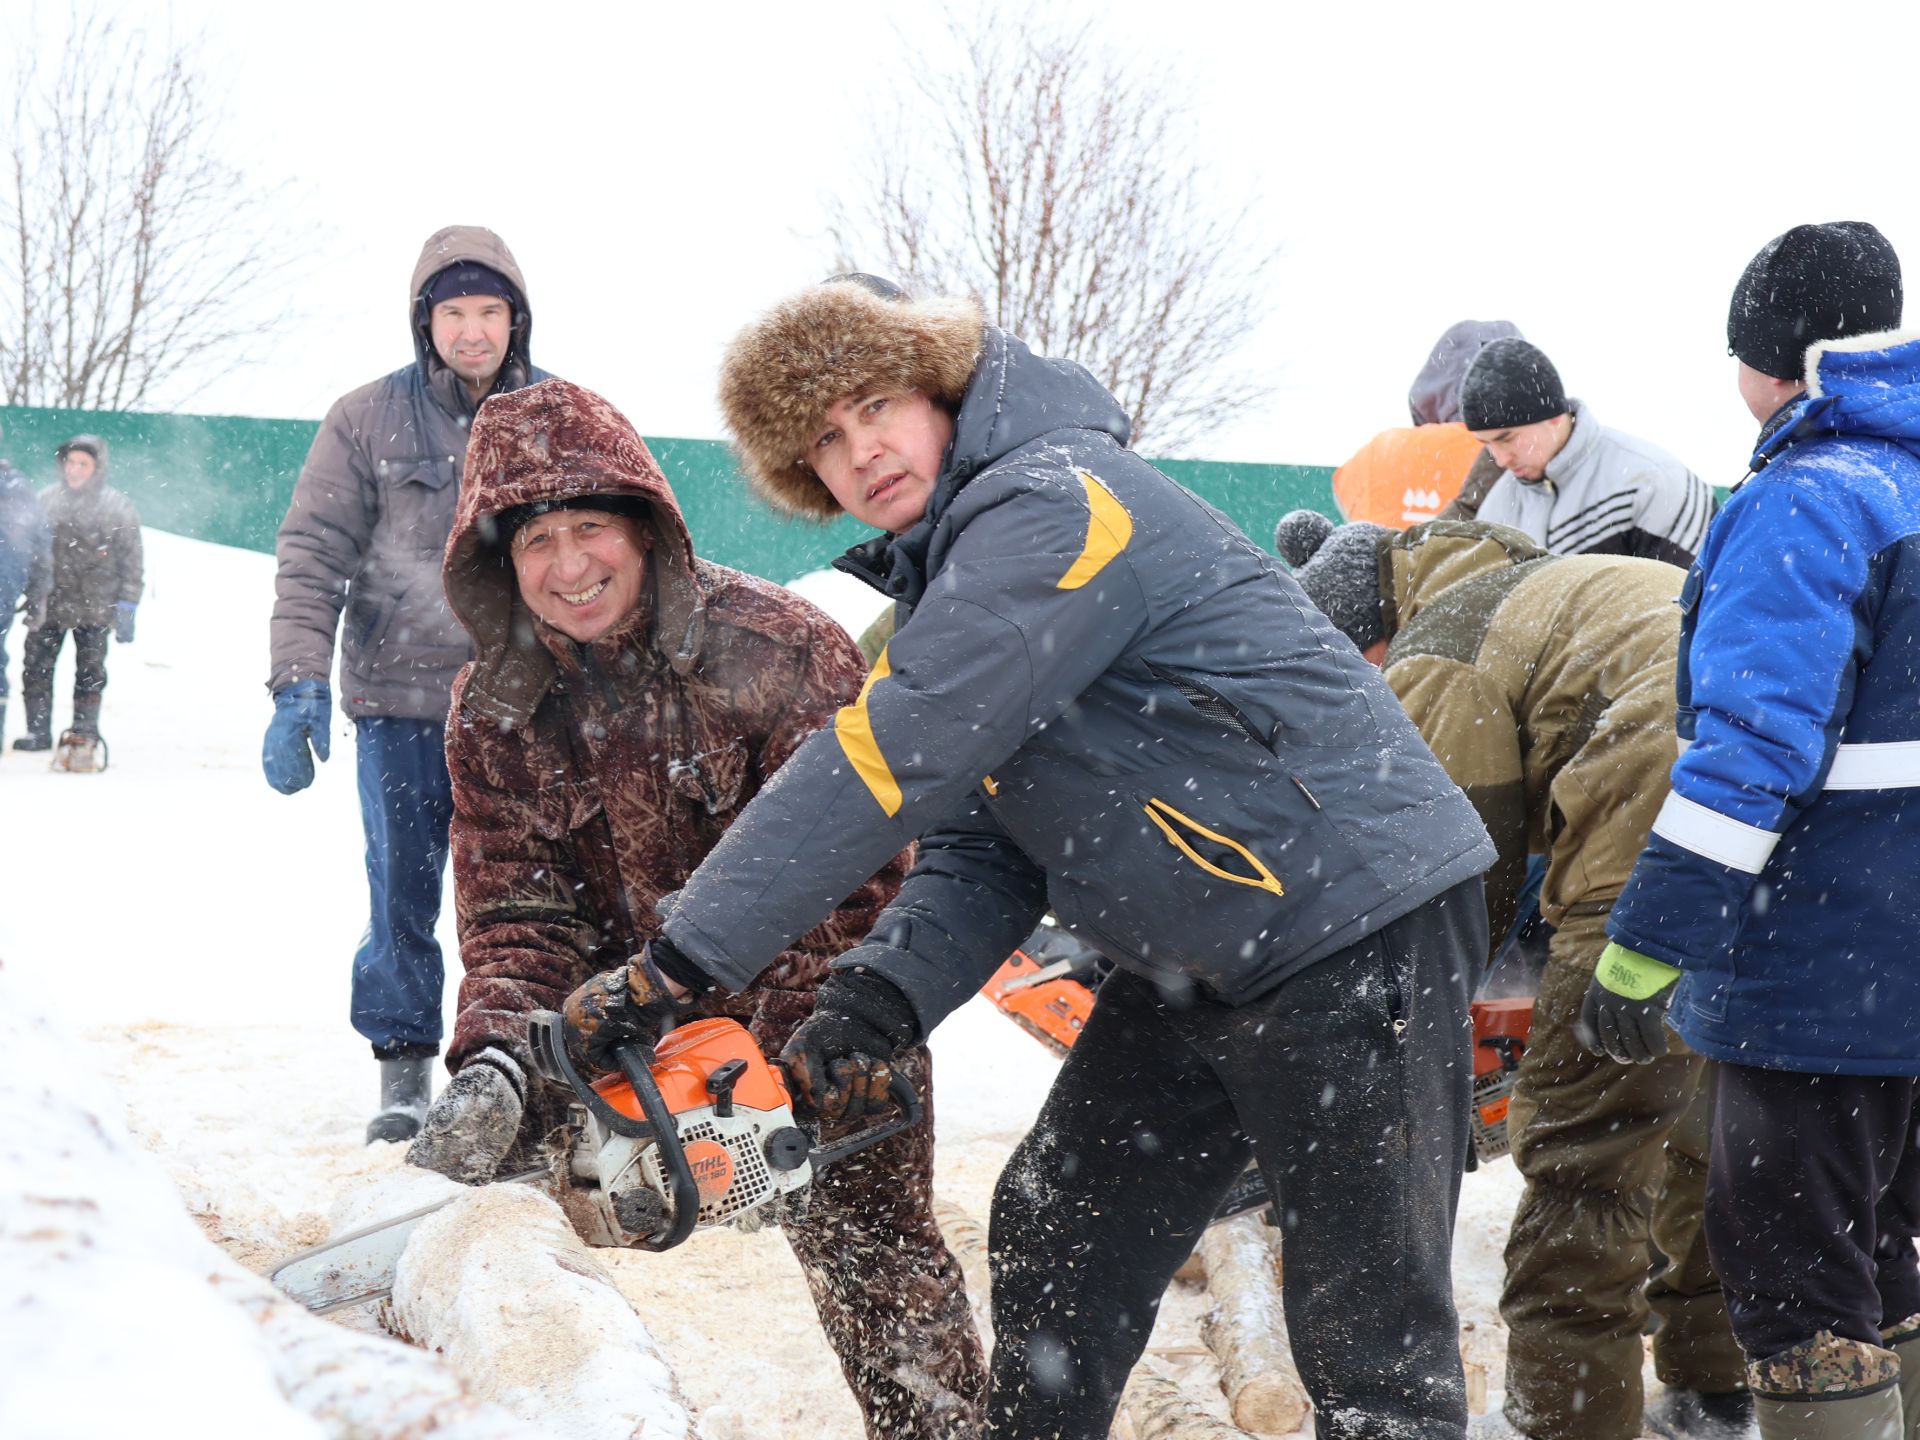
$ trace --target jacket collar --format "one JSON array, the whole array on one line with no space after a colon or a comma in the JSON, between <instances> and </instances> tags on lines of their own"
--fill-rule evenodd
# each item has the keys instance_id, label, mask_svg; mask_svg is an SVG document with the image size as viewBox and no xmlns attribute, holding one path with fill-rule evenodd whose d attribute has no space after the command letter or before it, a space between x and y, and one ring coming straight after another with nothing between
<instances>
[{"instance_id":1,"label":"jacket collar","mask_svg":"<svg viewBox=\"0 0 1920 1440\"><path fill-rule=\"evenodd\" d=\"M1599 425L1581 401L1569 398L1568 411L1572 427L1567 442L1546 466L1545 480L1558 488L1582 471L1590 461L1597 444Z\"/></svg>"}]
</instances>

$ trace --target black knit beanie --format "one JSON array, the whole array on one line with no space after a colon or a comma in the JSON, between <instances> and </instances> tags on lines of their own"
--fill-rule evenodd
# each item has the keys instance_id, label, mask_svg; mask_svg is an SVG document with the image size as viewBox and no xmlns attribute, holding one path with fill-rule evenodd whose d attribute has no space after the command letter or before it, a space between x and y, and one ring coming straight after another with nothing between
<instances>
[{"instance_id":1,"label":"black knit beanie","mask_svg":"<svg viewBox=\"0 0 1920 1440\"><path fill-rule=\"evenodd\" d=\"M1549 358L1537 347L1522 338L1510 337L1493 341L1478 352L1461 383L1460 402L1463 422L1469 431L1509 429L1536 423L1568 412L1569 407L1559 375Z\"/></svg>"},{"instance_id":2,"label":"black knit beanie","mask_svg":"<svg viewBox=\"0 0 1920 1440\"><path fill-rule=\"evenodd\" d=\"M1746 267L1734 292L1728 318L1728 351L1757 371L1780 380L1804 379L1807 348L1821 341L1899 328L1904 310L1901 262L1882 233L1866 221L1799 225L1768 242Z\"/></svg>"},{"instance_id":3,"label":"black knit beanie","mask_svg":"<svg viewBox=\"0 0 1920 1440\"><path fill-rule=\"evenodd\" d=\"M421 291L428 312L443 301L470 296L490 296L505 300L510 306L518 303L517 292L511 283L495 269L477 262L463 261L447 267L431 277Z\"/></svg>"},{"instance_id":4,"label":"black knit beanie","mask_svg":"<svg viewBox=\"0 0 1920 1440\"><path fill-rule=\"evenodd\" d=\"M1319 610L1362 651L1387 635L1381 610L1380 545L1396 532L1371 522L1353 522L1338 526L1319 512L1301 509L1289 513L1276 525L1274 548L1293 570L1293 576Z\"/></svg>"}]
</instances>

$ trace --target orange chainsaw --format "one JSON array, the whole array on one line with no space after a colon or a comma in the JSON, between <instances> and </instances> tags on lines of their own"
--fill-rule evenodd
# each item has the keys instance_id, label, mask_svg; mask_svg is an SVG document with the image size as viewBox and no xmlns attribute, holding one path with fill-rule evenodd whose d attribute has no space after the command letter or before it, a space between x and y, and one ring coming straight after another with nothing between
<instances>
[{"instance_id":1,"label":"orange chainsaw","mask_svg":"<svg viewBox=\"0 0 1920 1440\"><path fill-rule=\"evenodd\" d=\"M1473 1043L1472 1134L1476 1155L1483 1163L1511 1153L1508 1118L1516 1075L1530 1035L1535 998L1526 996L1514 998L1475 1000L1471 1005Z\"/></svg>"},{"instance_id":2,"label":"orange chainsaw","mask_svg":"<svg viewBox=\"0 0 1920 1440\"><path fill-rule=\"evenodd\" d=\"M752 1230L797 1214L815 1171L921 1123L924 1107L910 1080L894 1071L890 1091L902 1114L829 1145L819 1146L795 1121L787 1080L738 1022L724 1018L699 1019L670 1031L651 1052L633 1043L614 1047L619 1072L590 1081L570 1062L557 1013L542 1011L531 1016L529 1033L536 1070L574 1095L568 1122L551 1148L553 1164L501 1179L542 1185L555 1195L588 1245L663 1251L681 1244L697 1229L723 1225ZM276 1286L318 1313L385 1297L391 1290L394 1269L415 1225L451 1200L330 1240L283 1262L271 1275Z\"/></svg>"},{"instance_id":3,"label":"orange chainsaw","mask_svg":"<svg viewBox=\"0 0 1920 1440\"><path fill-rule=\"evenodd\" d=\"M1088 954L1073 955L1044 965L1017 948L982 989L981 995L1054 1054L1063 1059L1084 1028L1097 1000L1097 988L1085 982L1092 969ZM1510 1153L1507 1118L1517 1071L1529 1037L1534 1000L1531 996L1505 999L1477 999L1472 1002L1473 1068L1471 1128L1474 1151L1468 1163L1487 1162ZM1224 1200L1219 1219L1266 1204L1266 1192L1251 1170ZM1035 938L1046 939L1052 931L1040 931Z\"/></svg>"}]
</instances>

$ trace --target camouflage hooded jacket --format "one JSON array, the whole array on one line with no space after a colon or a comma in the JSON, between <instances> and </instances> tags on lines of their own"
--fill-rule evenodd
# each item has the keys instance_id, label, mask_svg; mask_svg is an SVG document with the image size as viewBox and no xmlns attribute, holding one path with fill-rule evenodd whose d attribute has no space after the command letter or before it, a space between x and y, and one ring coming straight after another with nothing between
<instances>
[{"instance_id":1,"label":"camouflage hooded jacket","mask_svg":"<svg viewBox=\"0 0 1920 1440\"><path fill-rule=\"evenodd\" d=\"M464 979L448 1064L455 1069L481 1047L496 1045L525 1060L525 1017L531 1010L556 1007L589 973L621 963L660 928L655 902L677 889L801 742L858 693L864 670L852 641L822 611L780 587L698 559L668 482L632 426L604 399L562 380L488 399L474 425L461 502L444 561L448 601L473 639L476 656L455 681L447 744L454 791L453 868ZM642 599L628 620L594 642L580 645L537 621L523 604L495 517L517 505L597 494L646 502L652 541ZM758 1006L796 1007L768 992L806 992L809 1002L831 959L860 941L896 889L904 868L898 858L855 889L824 922L785 952L735 1014L750 1020Z\"/></svg>"},{"instance_id":2,"label":"camouflage hooded jacket","mask_svg":"<svg viewBox=\"0 0 1920 1440\"><path fill-rule=\"evenodd\" d=\"M1390 635L1384 675L1444 767L1475 804L1500 854L1487 888L1492 935L1502 937L1529 851L1550 857L1540 901L1545 919L1558 926L1569 909L1604 910L1622 890L1667 791L1675 753L1673 701L1680 613L1676 603L1686 572L1664 562L1620 556L1553 556L1513 529L1480 522L1440 520L1382 541L1380 579Z\"/></svg>"}]
</instances>

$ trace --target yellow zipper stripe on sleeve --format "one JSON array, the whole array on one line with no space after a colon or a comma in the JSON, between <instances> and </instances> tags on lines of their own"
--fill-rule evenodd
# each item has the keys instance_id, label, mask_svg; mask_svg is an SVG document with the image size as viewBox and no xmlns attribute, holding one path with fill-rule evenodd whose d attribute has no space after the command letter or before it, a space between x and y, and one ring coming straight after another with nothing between
<instances>
[{"instance_id":1,"label":"yellow zipper stripe on sleeve","mask_svg":"<svg viewBox=\"0 0 1920 1440\"><path fill-rule=\"evenodd\" d=\"M1146 814L1180 852L1208 873L1225 880L1265 890L1276 896L1285 896L1282 884L1269 868L1246 846L1197 822L1155 797L1149 797L1143 808ZM1198 853L1168 820L1168 815L1194 832L1231 850L1246 860L1255 874L1251 876L1234 874L1217 866Z\"/></svg>"},{"instance_id":2,"label":"yellow zipper stripe on sleeve","mask_svg":"<svg viewBox=\"0 0 1920 1440\"><path fill-rule=\"evenodd\" d=\"M1105 486L1088 472L1082 470L1079 475L1085 489L1089 508L1088 534L1082 553L1057 583L1058 589L1071 590L1083 587L1126 547L1132 535L1133 523L1127 511Z\"/></svg>"},{"instance_id":3,"label":"yellow zipper stripe on sleeve","mask_svg":"<svg viewBox=\"0 0 1920 1440\"><path fill-rule=\"evenodd\" d=\"M855 702L838 710L834 725L836 736L850 763L889 818L898 812L903 802L902 791L874 737L869 710L869 698L874 685L891 674L887 651L884 646Z\"/></svg>"}]
</instances>

